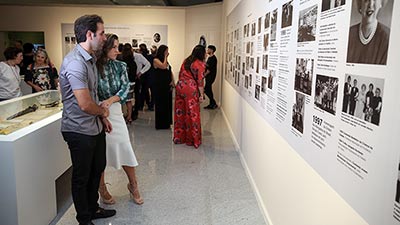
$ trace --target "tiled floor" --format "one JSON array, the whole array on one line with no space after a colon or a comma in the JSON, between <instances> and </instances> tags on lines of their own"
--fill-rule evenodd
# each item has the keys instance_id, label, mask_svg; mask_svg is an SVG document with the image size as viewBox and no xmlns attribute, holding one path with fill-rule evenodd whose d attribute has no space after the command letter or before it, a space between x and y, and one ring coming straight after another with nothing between
<instances>
[{"instance_id":1,"label":"tiled floor","mask_svg":"<svg viewBox=\"0 0 400 225\"><path fill-rule=\"evenodd\" d=\"M142 206L135 205L129 198L129 194L126 188L127 179L123 171L110 168L106 168L106 181L111 184L109 190L117 202L114 206L103 206L107 208L113 208L117 210L117 215L108 219L101 219L92 221L97 225L208 225L265 225L264 221L247 177L240 161L239 155L236 151L220 109L216 110L202 110L203 143L198 150L186 145L173 145L171 130L154 130L154 112L146 111L140 112L139 119L130 125L131 139L139 165L137 169L137 173L140 190L145 202ZM54 225L76 225L74 206L71 206L63 216Z\"/></svg>"}]
</instances>

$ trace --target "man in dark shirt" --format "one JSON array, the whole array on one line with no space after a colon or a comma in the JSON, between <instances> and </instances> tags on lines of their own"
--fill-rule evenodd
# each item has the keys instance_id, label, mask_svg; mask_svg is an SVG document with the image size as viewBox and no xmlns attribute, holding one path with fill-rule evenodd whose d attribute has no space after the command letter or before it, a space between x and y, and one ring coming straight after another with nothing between
<instances>
[{"instance_id":1,"label":"man in dark shirt","mask_svg":"<svg viewBox=\"0 0 400 225\"><path fill-rule=\"evenodd\" d=\"M215 55L214 54L216 50L216 47L212 45L209 45L207 49L207 53L209 56L207 60L206 67L206 75L205 79L206 83L204 89L205 94L206 94L210 101L208 106L204 107L206 109L214 109L218 107L214 98L212 89L212 85L214 82L216 78L217 70L217 59Z\"/></svg>"}]
</instances>

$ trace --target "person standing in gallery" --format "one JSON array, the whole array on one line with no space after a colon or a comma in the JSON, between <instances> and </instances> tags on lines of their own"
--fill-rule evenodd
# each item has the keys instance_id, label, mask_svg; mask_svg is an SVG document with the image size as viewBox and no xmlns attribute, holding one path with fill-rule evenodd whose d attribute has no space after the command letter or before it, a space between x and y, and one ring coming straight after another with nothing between
<instances>
[{"instance_id":1,"label":"person standing in gallery","mask_svg":"<svg viewBox=\"0 0 400 225\"><path fill-rule=\"evenodd\" d=\"M206 64L206 75L205 79L206 83L205 84L204 91L207 96L209 99L209 105L206 106L205 109L214 109L218 108L218 106L215 101L212 88L212 84L213 84L216 78L217 72L217 58L215 55L216 47L213 45L209 45L207 49L208 58Z\"/></svg>"},{"instance_id":2,"label":"person standing in gallery","mask_svg":"<svg viewBox=\"0 0 400 225\"><path fill-rule=\"evenodd\" d=\"M22 50L16 47L7 47L4 52L5 61L0 62L0 101L6 100L22 96L22 93L20 87L20 69L18 65L23 61L23 55Z\"/></svg>"},{"instance_id":3,"label":"person standing in gallery","mask_svg":"<svg viewBox=\"0 0 400 225\"><path fill-rule=\"evenodd\" d=\"M106 151L107 165L119 169L123 168L128 178L129 182L127 185L128 190L131 194L135 203L140 205L143 204L143 200L140 196L136 178L135 167L139 165L130 142L129 133L123 115L121 106L127 99L130 85L128 79L127 66L124 62L116 60L119 53L118 48L118 36L114 34L106 34L107 39L101 50L96 53L98 59L96 64L99 74L99 79L98 94L101 105L109 109L110 113L109 118L113 128L112 132L106 134ZM106 204L113 204L116 202L107 190L103 171L100 181L99 191L101 201Z\"/></svg>"},{"instance_id":4,"label":"person standing in gallery","mask_svg":"<svg viewBox=\"0 0 400 225\"><path fill-rule=\"evenodd\" d=\"M358 96L356 100L357 101L355 109L355 115L357 118L364 119L366 107L366 86L367 85L363 84L361 86L361 91L360 91Z\"/></svg>"},{"instance_id":5,"label":"person standing in gallery","mask_svg":"<svg viewBox=\"0 0 400 225\"><path fill-rule=\"evenodd\" d=\"M380 120L380 116L382 105L382 97L380 96L381 92L380 88L376 88L375 92L375 96L372 97L370 104L371 108L370 110L372 111L371 122L376 125L379 125Z\"/></svg>"},{"instance_id":6,"label":"person standing in gallery","mask_svg":"<svg viewBox=\"0 0 400 225\"><path fill-rule=\"evenodd\" d=\"M129 82L129 86L130 86L127 99L125 102L127 110L126 122L129 124L132 122L132 116L133 106L132 102L134 99L134 91L136 76L137 68L136 61L135 63L133 52L132 45L128 43L127 43L123 45L121 53L118 57L117 59L120 58L120 60L126 63Z\"/></svg>"},{"instance_id":7,"label":"person standing in gallery","mask_svg":"<svg viewBox=\"0 0 400 225\"><path fill-rule=\"evenodd\" d=\"M33 44L28 42L28 43L23 44L23 60L21 64L20 65L20 73L21 75L25 75L27 71L26 70L28 66L34 62L35 53L34 50L34 46Z\"/></svg>"},{"instance_id":8,"label":"person standing in gallery","mask_svg":"<svg viewBox=\"0 0 400 225\"><path fill-rule=\"evenodd\" d=\"M105 132L109 132L113 129L107 118L109 114L108 108L99 105L98 95L97 91L98 85L95 51L101 48L105 40L104 27L104 23L101 17L97 15L84 15L75 20L74 25L74 30L77 42L78 43L71 52L66 55L62 63L60 71L60 84L62 99L64 105L61 122L61 130L64 140L67 142L70 152L72 164L72 197L77 214L76 218L80 225L93 225L92 220L114 216L117 211L100 208L98 202L99 197L98 192L100 178L106 166L106 143Z\"/></svg>"},{"instance_id":9,"label":"person standing in gallery","mask_svg":"<svg viewBox=\"0 0 400 225\"><path fill-rule=\"evenodd\" d=\"M27 67L25 76L24 80L28 85L32 87L32 93L38 92L46 90L56 90L58 86L58 73L56 68L50 62L47 51L41 49L36 52L35 61Z\"/></svg>"},{"instance_id":10,"label":"person standing in gallery","mask_svg":"<svg viewBox=\"0 0 400 225\"><path fill-rule=\"evenodd\" d=\"M145 77L141 77L149 70L151 66L149 61L141 54L139 53L133 52L135 62L137 66L137 67L134 90L135 98L135 103L134 108L132 113L132 117L131 117L133 121L137 119L138 118L139 110L143 110L144 100L142 97L142 92L144 88L145 88L143 84L145 80Z\"/></svg>"},{"instance_id":11,"label":"person standing in gallery","mask_svg":"<svg viewBox=\"0 0 400 225\"><path fill-rule=\"evenodd\" d=\"M356 0L357 6L357 10L361 15L361 22L350 27L348 43L347 63L354 63L375 64L386 65L388 52L390 28L387 27L378 21L378 16L380 11L386 4L388 0Z\"/></svg>"},{"instance_id":12,"label":"person standing in gallery","mask_svg":"<svg viewBox=\"0 0 400 225\"><path fill-rule=\"evenodd\" d=\"M140 98L141 102L140 103L140 107L143 108L145 102L147 104L148 110L153 111L154 111L150 93L151 81L152 76L153 78L154 68L150 66L149 70L142 74L141 79L142 88L140 90ZM139 45L139 49L140 53L144 56L149 63L151 65L153 64L154 57L153 56L149 54L149 50L147 48L146 44L143 43Z\"/></svg>"},{"instance_id":13,"label":"person standing in gallery","mask_svg":"<svg viewBox=\"0 0 400 225\"><path fill-rule=\"evenodd\" d=\"M353 86L351 87L349 99L349 113L350 115L354 115L355 110L356 106L356 102L359 95L359 90L357 86L357 79L354 79L353 82Z\"/></svg>"},{"instance_id":14,"label":"person standing in gallery","mask_svg":"<svg viewBox=\"0 0 400 225\"><path fill-rule=\"evenodd\" d=\"M344 89L344 94L343 101L342 112L343 112L347 113L348 111L348 107L350 98L351 82L351 76L348 76L347 78L347 82L345 82Z\"/></svg>"},{"instance_id":15,"label":"person standing in gallery","mask_svg":"<svg viewBox=\"0 0 400 225\"><path fill-rule=\"evenodd\" d=\"M369 85L369 89L367 93L366 94L366 111L365 120L369 122L371 122L372 110L369 109L371 109L371 105L372 99L374 96L374 91L373 93L374 86L371 82Z\"/></svg>"},{"instance_id":16,"label":"person standing in gallery","mask_svg":"<svg viewBox=\"0 0 400 225\"><path fill-rule=\"evenodd\" d=\"M160 45L157 50L157 52L153 62L153 65L155 69L154 92L155 110L155 129L169 129L172 124L172 91L175 86L174 78L172 72L171 67L168 61L169 51L168 47L165 45Z\"/></svg>"},{"instance_id":17,"label":"person standing in gallery","mask_svg":"<svg viewBox=\"0 0 400 225\"><path fill-rule=\"evenodd\" d=\"M201 45L197 45L192 51L191 55L184 60L180 69L178 82L176 88L174 118L174 133L173 142L176 144L180 144L185 143L190 146L194 146L197 150L201 143L201 132L200 109L200 105L204 100L203 77L204 79L205 66L204 62L206 55L205 47Z\"/></svg>"}]
</instances>

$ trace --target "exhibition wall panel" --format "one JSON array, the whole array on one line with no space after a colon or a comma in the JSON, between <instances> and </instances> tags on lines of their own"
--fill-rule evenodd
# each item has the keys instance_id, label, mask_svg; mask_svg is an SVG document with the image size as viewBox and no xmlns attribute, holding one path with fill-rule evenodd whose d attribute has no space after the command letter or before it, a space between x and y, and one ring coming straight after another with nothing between
<instances>
[{"instance_id":1,"label":"exhibition wall panel","mask_svg":"<svg viewBox=\"0 0 400 225\"><path fill-rule=\"evenodd\" d=\"M185 33L185 8L137 7L132 7L110 6L105 7L99 6L54 7L46 6L41 7L29 6L0 6L1 13L0 18L0 30L5 31L43 31L45 34L45 44L51 58L56 67L60 68L62 61L62 47L65 41L61 31L61 24L74 23L75 19L86 14L97 14L103 17L105 24L119 24L128 25L132 24L153 25L168 25L168 44L170 51L170 63L176 76L180 66L181 60L185 57L184 53Z\"/></svg>"},{"instance_id":2,"label":"exhibition wall panel","mask_svg":"<svg viewBox=\"0 0 400 225\"><path fill-rule=\"evenodd\" d=\"M399 104L396 100L396 89L397 79L395 71L399 69L396 61L399 57L398 48L399 28L393 25L399 18L398 4L391 0L381 8L378 18L381 24L375 27L379 34L382 24L389 28L389 47L379 47L384 53L358 54L362 56L371 55L380 57L359 57L351 54L359 50L353 44L354 39L350 28L354 22L361 19L356 8L356 1L295 1L225 1L226 28L224 60L223 109L240 149L243 160L270 224L397 224L398 199L396 194L399 157L396 140ZM373 84L373 94L366 98L377 104L380 110L368 102L369 111L360 110L363 116L357 115L357 106L353 105L356 86L363 95L362 84ZM345 93L349 76L353 96L348 101ZM375 10L366 10L368 15L379 12L379 4Z\"/></svg>"}]
</instances>

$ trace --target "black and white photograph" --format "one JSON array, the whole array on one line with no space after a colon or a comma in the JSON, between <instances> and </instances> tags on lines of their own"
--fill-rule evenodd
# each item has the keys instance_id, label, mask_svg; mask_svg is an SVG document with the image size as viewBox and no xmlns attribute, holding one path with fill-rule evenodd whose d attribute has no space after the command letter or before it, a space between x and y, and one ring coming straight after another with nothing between
<instances>
[{"instance_id":1,"label":"black and white photograph","mask_svg":"<svg viewBox=\"0 0 400 225\"><path fill-rule=\"evenodd\" d=\"M241 56L237 56L237 69L240 70L241 70Z\"/></svg>"},{"instance_id":2,"label":"black and white photograph","mask_svg":"<svg viewBox=\"0 0 400 225\"><path fill-rule=\"evenodd\" d=\"M271 17L271 38L270 36L271 41L276 41L277 29L278 10L279 9L276 9L272 12Z\"/></svg>"},{"instance_id":3,"label":"black and white photograph","mask_svg":"<svg viewBox=\"0 0 400 225\"><path fill-rule=\"evenodd\" d=\"M255 36L256 32L256 23L255 22L251 24L251 36Z\"/></svg>"},{"instance_id":4,"label":"black and white photograph","mask_svg":"<svg viewBox=\"0 0 400 225\"><path fill-rule=\"evenodd\" d=\"M238 86L240 86L240 75L239 71L236 71L237 87Z\"/></svg>"},{"instance_id":5,"label":"black and white photograph","mask_svg":"<svg viewBox=\"0 0 400 225\"><path fill-rule=\"evenodd\" d=\"M292 25L293 11L293 0L290 1L286 3L282 6L282 19L281 28L285 28L290 26Z\"/></svg>"},{"instance_id":6,"label":"black and white photograph","mask_svg":"<svg viewBox=\"0 0 400 225\"><path fill-rule=\"evenodd\" d=\"M252 87L252 74L249 74L249 86Z\"/></svg>"},{"instance_id":7,"label":"black and white photograph","mask_svg":"<svg viewBox=\"0 0 400 225\"><path fill-rule=\"evenodd\" d=\"M206 36L202 35L201 34L199 41L199 45L201 45L205 47L207 47L207 43ZM235 37L234 33L233 36L231 33L233 39L234 37L235 39ZM231 41L233 41L232 39ZM157 41L156 43L158 43ZM155 39L154 40L155 42Z\"/></svg>"},{"instance_id":8,"label":"black and white photograph","mask_svg":"<svg viewBox=\"0 0 400 225\"><path fill-rule=\"evenodd\" d=\"M250 42L250 55L253 56L254 52L254 42Z\"/></svg>"},{"instance_id":9,"label":"black and white photograph","mask_svg":"<svg viewBox=\"0 0 400 225\"><path fill-rule=\"evenodd\" d=\"M64 40L66 44L70 44L70 37L69 36L65 36L64 39Z\"/></svg>"},{"instance_id":10,"label":"black and white photograph","mask_svg":"<svg viewBox=\"0 0 400 225\"><path fill-rule=\"evenodd\" d=\"M256 73L259 73L260 63L260 58L261 57L257 56L256 65Z\"/></svg>"},{"instance_id":11,"label":"black and white photograph","mask_svg":"<svg viewBox=\"0 0 400 225\"><path fill-rule=\"evenodd\" d=\"M317 5L315 5L300 11L299 19L298 32L298 42L304 42L315 41L317 25Z\"/></svg>"},{"instance_id":12,"label":"black and white photograph","mask_svg":"<svg viewBox=\"0 0 400 225\"><path fill-rule=\"evenodd\" d=\"M246 42L246 53L249 54L250 54L250 43L252 42Z\"/></svg>"},{"instance_id":13,"label":"black and white photograph","mask_svg":"<svg viewBox=\"0 0 400 225\"><path fill-rule=\"evenodd\" d=\"M396 190L395 201L400 204L400 162L398 168L398 173L397 173L398 175L396 185Z\"/></svg>"},{"instance_id":14,"label":"black and white photograph","mask_svg":"<svg viewBox=\"0 0 400 225\"><path fill-rule=\"evenodd\" d=\"M264 93L266 93L267 87L267 77L262 76L261 87L261 91Z\"/></svg>"},{"instance_id":15,"label":"black and white photograph","mask_svg":"<svg viewBox=\"0 0 400 225\"><path fill-rule=\"evenodd\" d=\"M258 100L260 100L260 85L257 84L255 87L255 98Z\"/></svg>"},{"instance_id":16,"label":"black and white photograph","mask_svg":"<svg viewBox=\"0 0 400 225\"><path fill-rule=\"evenodd\" d=\"M273 89L273 82L275 75L276 71L275 70L271 70L269 71L268 80L268 85L267 85L269 89Z\"/></svg>"},{"instance_id":17,"label":"black and white photograph","mask_svg":"<svg viewBox=\"0 0 400 225\"><path fill-rule=\"evenodd\" d=\"M161 35L159 33L155 33L153 36L153 40L155 43L159 43L161 39Z\"/></svg>"},{"instance_id":18,"label":"black and white photograph","mask_svg":"<svg viewBox=\"0 0 400 225\"><path fill-rule=\"evenodd\" d=\"M372 78L363 76L346 74L345 82L343 92L342 112L349 114L358 118L376 125L379 125L380 119L380 115L382 110L383 98L383 94L384 80L377 78Z\"/></svg>"},{"instance_id":19,"label":"black and white photograph","mask_svg":"<svg viewBox=\"0 0 400 225\"><path fill-rule=\"evenodd\" d=\"M246 63L245 68L246 66L246 71L249 71L250 67L250 57L248 56L246 56Z\"/></svg>"},{"instance_id":20,"label":"black and white photograph","mask_svg":"<svg viewBox=\"0 0 400 225\"><path fill-rule=\"evenodd\" d=\"M322 7L321 11L323 12L328 10L331 9L344 5L345 5L346 1L347 0L322 0Z\"/></svg>"},{"instance_id":21,"label":"black and white photograph","mask_svg":"<svg viewBox=\"0 0 400 225\"><path fill-rule=\"evenodd\" d=\"M303 133L304 125L304 113L305 99L305 95L299 92L296 92L295 95L295 101L293 105L292 112L292 127L293 127L301 133Z\"/></svg>"},{"instance_id":22,"label":"black and white photograph","mask_svg":"<svg viewBox=\"0 0 400 225\"><path fill-rule=\"evenodd\" d=\"M338 90L338 79L339 78L322 75L317 74L316 78L315 89L314 105L319 108L334 115L336 114L336 109Z\"/></svg>"},{"instance_id":23,"label":"black and white photograph","mask_svg":"<svg viewBox=\"0 0 400 225\"><path fill-rule=\"evenodd\" d=\"M254 70L255 69L254 64L254 59L252 56L250 59L250 68Z\"/></svg>"},{"instance_id":24,"label":"black and white photograph","mask_svg":"<svg viewBox=\"0 0 400 225\"><path fill-rule=\"evenodd\" d=\"M261 33L262 23L262 17L259 17L258 20L258 32L256 33L260 34Z\"/></svg>"},{"instance_id":25,"label":"black and white photograph","mask_svg":"<svg viewBox=\"0 0 400 225\"><path fill-rule=\"evenodd\" d=\"M267 70L268 68L268 55L266 54L264 55L263 56L263 62L262 69Z\"/></svg>"},{"instance_id":26,"label":"black and white photograph","mask_svg":"<svg viewBox=\"0 0 400 225\"><path fill-rule=\"evenodd\" d=\"M71 38L71 42L72 44L76 44L76 37L72 36Z\"/></svg>"},{"instance_id":27,"label":"black and white photograph","mask_svg":"<svg viewBox=\"0 0 400 225\"><path fill-rule=\"evenodd\" d=\"M245 76L245 79L244 86L247 90L249 86L249 77L247 76Z\"/></svg>"},{"instance_id":28,"label":"black and white photograph","mask_svg":"<svg viewBox=\"0 0 400 225\"><path fill-rule=\"evenodd\" d=\"M264 24L264 29L267 30L265 29L269 28L270 24L270 13L269 12L265 15Z\"/></svg>"},{"instance_id":29,"label":"black and white photograph","mask_svg":"<svg viewBox=\"0 0 400 225\"><path fill-rule=\"evenodd\" d=\"M312 82L314 63L314 59L298 58L297 57L296 61L295 82L294 89L308 95L311 95L312 86Z\"/></svg>"},{"instance_id":30,"label":"black and white photograph","mask_svg":"<svg viewBox=\"0 0 400 225\"><path fill-rule=\"evenodd\" d=\"M348 41L347 62L348 63L387 65L387 60L389 44L393 6L394 0L377 0L373 1L369 0L359 0L357 1L353 1L352 6L351 17Z\"/></svg>"},{"instance_id":31,"label":"black and white photograph","mask_svg":"<svg viewBox=\"0 0 400 225\"><path fill-rule=\"evenodd\" d=\"M245 75L245 71L246 63L243 62L242 65L242 69L241 67L242 73L242 75Z\"/></svg>"},{"instance_id":32,"label":"black and white photograph","mask_svg":"<svg viewBox=\"0 0 400 225\"><path fill-rule=\"evenodd\" d=\"M138 40L136 39L132 39L132 46L133 48L137 48L138 46Z\"/></svg>"},{"instance_id":33,"label":"black and white photograph","mask_svg":"<svg viewBox=\"0 0 400 225\"><path fill-rule=\"evenodd\" d=\"M264 35L263 42L263 47L264 51L267 51L268 50L269 42L269 33L265 33Z\"/></svg>"},{"instance_id":34,"label":"black and white photograph","mask_svg":"<svg viewBox=\"0 0 400 225\"><path fill-rule=\"evenodd\" d=\"M244 39L246 37L248 37L248 24L247 24L243 26L243 35Z\"/></svg>"}]
</instances>

